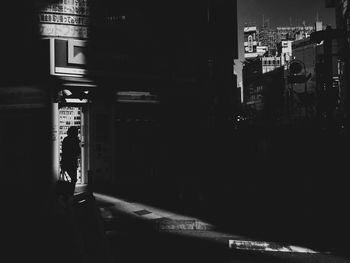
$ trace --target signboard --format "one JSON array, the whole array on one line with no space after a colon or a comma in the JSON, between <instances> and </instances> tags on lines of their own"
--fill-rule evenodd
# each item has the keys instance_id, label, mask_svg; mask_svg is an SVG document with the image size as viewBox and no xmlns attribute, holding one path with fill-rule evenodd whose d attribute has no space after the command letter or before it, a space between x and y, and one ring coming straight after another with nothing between
<instances>
[{"instance_id":1,"label":"signboard","mask_svg":"<svg viewBox=\"0 0 350 263\"><path fill-rule=\"evenodd\" d=\"M87 27L79 26L68 25L50 24L41 24L40 23L39 28L40 35L44 36L57 37L69 37L83 39L87 39L89 36L89 32Z\"/></svg>"},{"instance_id":2,"label":"signboard","mask_svg":"<svg viewBox=\"0 0 350 263\"><path fill-rule=\"evenodd\" d=\"M68 39L70 40L58 39L50 39L50 62L51 60L50 70L52 75L60 75L79 76L83 75L87 73L86 66L86 41L80 40Z\"/></svg>"},{"instance_id":3,"label":"signboard","mask_svg":"<svg viewBox=\"0 0 350 263\"><path fill-rule=\"evenodd\" d=\"M87 0L59 0L61 1L56 1L56 3L52 4L43 3L39 4L41 12L52 13L71 14L88 16L90 13L89 4Z\"/></svg>"},{"instance_id":4,"label":"signboard","mask_svg":"<svg viewBox=\"0 0 350 263\"><path fill-rule=\"evenodd\" d=\"M77 25L88 26L89 22L89 18L85 17L82 17L74 15L51 14L40 14L39 17L39 23L51 23L60 24L73 25Z\"/></svg>"},{"instance_id":5,"label":"signboard","mask_svg":"<svg viewBox=\"0 0 350 263\"><path fill-rule=\"evenodd\" d=\"M43 2L39 4L39 12L38 16L39 24L39 31L42 36L59 37L69 37L76 38L85 39L89 37L90 11L89 4L87 0L58 0L57 2L52 4L48 4Z\"/></svg>"}]
</instances>

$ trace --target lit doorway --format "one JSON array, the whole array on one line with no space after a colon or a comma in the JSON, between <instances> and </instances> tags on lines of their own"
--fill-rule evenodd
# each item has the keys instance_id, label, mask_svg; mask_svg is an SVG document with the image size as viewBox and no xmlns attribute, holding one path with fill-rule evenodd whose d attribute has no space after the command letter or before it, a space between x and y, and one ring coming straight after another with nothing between
<instances>
[{"instance_id":1,"label":"lit doorway","mask_svg":"<svg viewBox=\"0 0 350 263\"><path fill-rule=\"evenodd\" d=\"M88 156L88 151L86 142L88 129L87 128L87 120L86 107L82 106L68 105L61 105L59 108L59 146L59 160L61 164L62 144L63 140L67 135L67 131L69 127L74 126L78 128L79 132L78 136L80 141L81 149L81 154L78 159L77 178L77 186L82 185L87 185Z\"/></svg>"}]
</instances>

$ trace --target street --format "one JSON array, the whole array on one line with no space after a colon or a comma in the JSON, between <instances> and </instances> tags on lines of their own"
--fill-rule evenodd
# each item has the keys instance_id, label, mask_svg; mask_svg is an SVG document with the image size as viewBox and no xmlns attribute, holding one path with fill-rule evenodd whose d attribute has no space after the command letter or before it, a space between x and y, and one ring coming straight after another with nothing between
<instances>
[{"instance_id":1,"label":"street","mask_svg":"<svg viewBox=\"0 0 350 263\"><path fill-rule=\"evenodd\" d=\"M278 243L259 241L244 236L240 236L227 232L217 231L213 225L207 225L197 218L198 230L186 224L183 216L167 211L137 203L129 203L121 199L99 194L95 194L97 204L103 218L105 231L112 262L176 262L264 262L268 263L275 262L350 262L350 258L336 256L326 252L320 252L305 248ZM160 224L162 214L169 220L164 224ZM135 213L135 209L144 213Z\"/></svg>"}]
</instances>

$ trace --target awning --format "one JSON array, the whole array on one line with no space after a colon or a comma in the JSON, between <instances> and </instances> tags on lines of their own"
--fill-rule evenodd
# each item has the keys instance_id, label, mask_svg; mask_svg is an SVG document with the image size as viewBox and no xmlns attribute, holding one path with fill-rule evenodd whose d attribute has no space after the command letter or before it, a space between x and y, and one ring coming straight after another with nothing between
<instances>
[{"instance_id":1,"label":"awning","mask_svg":"<svg viewBox=\"0 0 350 263\"><path fill-rule=\"evenodd\" d=\"M59 99L63 102L72 103L87 103L90 99L91 91L95 89L98 85L92 80L87 78L81 77L60 76L56 78L59 83L58 94Z\"/></svg>"},{"instance_id":2,"label":"awning","mask_svg":"<svg viewBox=\"0 0 350 263\"><path fill-rule=\"evenodd\" d=\"M97 84L92 80L88 78L82 77L76 77L62 76L58 76L57 79L60 82L61 86L66 87L86 88L93 88L97 87Z\"/></svg>"}]
</instances>

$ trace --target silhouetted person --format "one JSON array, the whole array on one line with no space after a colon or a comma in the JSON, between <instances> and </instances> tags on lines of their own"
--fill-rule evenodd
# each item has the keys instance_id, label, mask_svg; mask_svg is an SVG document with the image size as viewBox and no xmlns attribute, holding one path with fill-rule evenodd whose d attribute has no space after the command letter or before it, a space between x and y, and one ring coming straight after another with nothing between
<instances>
[{"instance_id":1,"label":"silhouetted person","mask_svg":"<svg viewBox=\"0 0 350 263\"><path fill-rule=\"evenodd\" d=\"M69 177L71 178L73 194L77 180L78 157L81 155L80 141L78 137L78 128L73 126L72 126L68 129L67 133L67 137L64 138L62 145L62 155L61 168L68 173Z\"/></svg>"}]
</instances>

